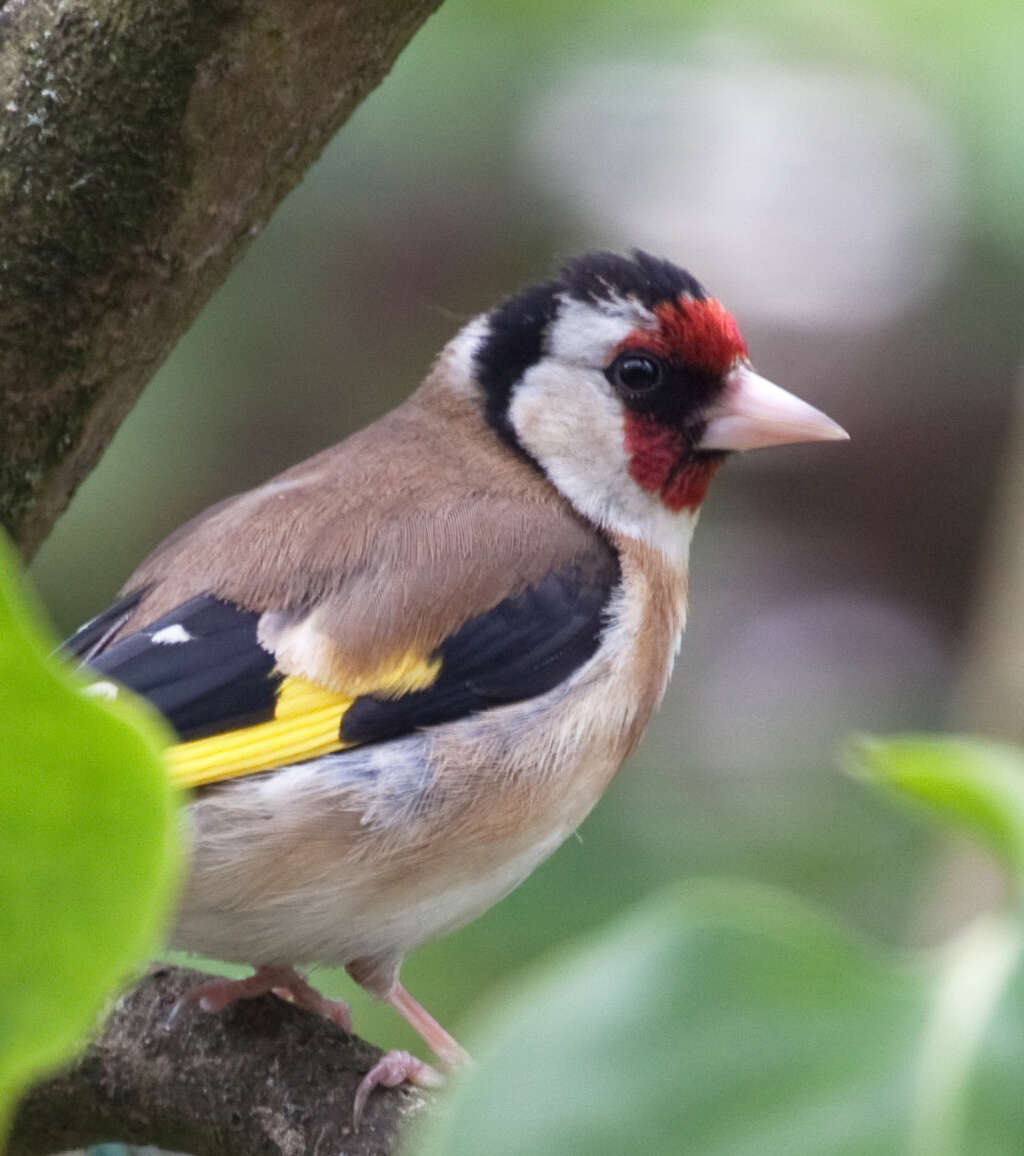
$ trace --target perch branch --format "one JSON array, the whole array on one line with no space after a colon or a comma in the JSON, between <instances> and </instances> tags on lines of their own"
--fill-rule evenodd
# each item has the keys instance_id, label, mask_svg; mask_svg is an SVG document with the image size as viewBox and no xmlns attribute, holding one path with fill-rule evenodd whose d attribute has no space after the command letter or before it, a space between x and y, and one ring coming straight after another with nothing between
<instances>
[{"instance_id":1,"label":"perch branch","mask_svg":"<svg viewBox=\"0 0 1024 1156\"><path fill-rule=\"evenodd\" d=\"M373 1091L359 1131L352 1129L352 1100L359 1081L381 1052L316 1016L270 996L240 1002L222 1014L208 1014L186 1005L170 1029L167 1018L182 994L209 976L181 968L158 966L116 1003L100 1034L73 1065L35 1086L19 1104L6 1156L41 1156L110 1141L143 1144L205 1156L388 1156L396 1150L399 1131L410 1114L425 1110L425 1097L407 1088Z\"/></svg>"}]
</instances>

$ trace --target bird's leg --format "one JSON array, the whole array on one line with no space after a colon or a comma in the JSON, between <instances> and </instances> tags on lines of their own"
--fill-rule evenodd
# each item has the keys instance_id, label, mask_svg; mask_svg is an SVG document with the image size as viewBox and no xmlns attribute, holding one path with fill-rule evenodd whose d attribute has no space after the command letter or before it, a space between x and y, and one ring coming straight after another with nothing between
<instances>
[{"instance_id":1,"label":"bird's leg","mask_svg":"<svg viewBox=\"0 0 1024 1156\"><path fill-rule=\"evenodd\" d=\"M390 1005L402 1016L427 1044L446 1068L453 1069L470 1061L470 1056L447 1031L400 983L396 982L385 998Z\"/></svg>"},{"instance_id":2,"label":"bird's leg","mask_svg":"<svg viewBox=\"0 0 1024 1156\"><path fill-rule=\"evenodd\" d=\"M399 962L390 960L383 961L360 960L348 965L348 972L356 982L375 997L386 1000L413 1028L436 1055L445 1069L449 1070L469 1062L471 1057L443 1027L398 981ZM384 1054L365 1075L356 1091L353 1113L354 1123L357 1128L367 1100L374 1087L395 1087L406 1081L418 1087L431 1088L443 1085L443 1076L434 1068L406 1051L391 1050Z\"/></svg>"},{"instance_id":3,"label":"bird's leg","mask_svg":"<svg viewBox=\"0 0 1024 1156\"><path fill-rule=\"evenodd\" d=\"M254 998L270 993L323 1017L334 1023L348 1034L352 1034L352 1019L348 1008L344 1001L329 999L313 988L293 967L264 965L257 968L253 975L242 979L217 979L205 982L185 993L171 1013L172 1023L185 1004L197 1003L202 1010L209 1012L222 1011L240 999Z\"/></svg>"}]
</instances>

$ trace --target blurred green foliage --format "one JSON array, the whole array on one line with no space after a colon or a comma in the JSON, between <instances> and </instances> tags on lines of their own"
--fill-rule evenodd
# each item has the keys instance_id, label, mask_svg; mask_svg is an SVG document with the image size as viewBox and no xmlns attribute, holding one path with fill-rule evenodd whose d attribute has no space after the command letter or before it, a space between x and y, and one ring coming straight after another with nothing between
<instances>
[{"instance_id":1,"label":"blurred green foliage","mask_svg":"<svg viewBox=\"0 0 1024 1156\"><path fill-rule=\"evenodd\" d=\"M1024 924L1019 906L977 920L945 947L925 957L894 954L856 939L833 920L781 892L747 884L711 883L679 886L663 893L574 949L560 953L495 997L470 1028L478 1062L458 1078L447 1105L411 1137L405 1151L421 1156L614 1156L626 1152L685 1156L1013 1156L1024 1148L1024 1117L1018 1083L1024 1066ZM933 807L936 814L967 826L1018 871L1020 842L1006 832L1024 830L1024 753L966 739L911 738L863 741L853 757L859 773Z\"/></svg>"},{"instance_id":2,"label":"blurred green foliage","mask_svg":"<svg viewBox=\"0 0 1024 1156\"><path fill-rule=\"evenodd\" d=\"M128 701L105 702L83 694L83 681L50 655L53 645L17 583L12 552L0 538L0 717L4 721L0 754L0 797L4 814L0 826L0 1142L15 1095L32 1078L73 1054L96 1019L107 997L158 949L173 899L179 856L175 801L159 752L165 732L149 710Z\"/></svg>"},{"instance_id":3,"label":"blurred green foliage","mask_svg":"<svg viewBox=\"0 0 1024 1156\"><path fill-rule=\"evenodd\" d=\"M854 772L970 832L1001 861L1018 893L1024 880L1024 756L1020 750L1007 744L947 736L911 736L885 740L865 739L854 742L850 749L850 764Z\"/></svg>"}]
</instances>

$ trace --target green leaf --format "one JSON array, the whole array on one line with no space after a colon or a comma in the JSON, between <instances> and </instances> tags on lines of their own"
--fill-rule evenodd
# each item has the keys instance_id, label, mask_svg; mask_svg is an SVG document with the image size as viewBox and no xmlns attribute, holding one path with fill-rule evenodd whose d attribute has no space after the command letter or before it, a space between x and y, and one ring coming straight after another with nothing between
<instances>
[{"instance_id":1,"label":"green leaf","mask_svg":"<svg viewBox=\"0 0 1024 1156\"><path fill-rule=\"evenodd\" d=\"M864 778L927 807L938 816L966 830L990 849L1007 867L1019 887L1024 881L1024 752L1012 746L965 737L911 735L885 739L861 738L850 745L850 769Z\"/></svg>"},{"instance_id":2,"label":"green leaf","mask_svg":"<svg viewBox=\"0 0 1024 1156\"><path fill-rule=\"evenodd\" d=\"M447 1109L426 1122L407 1150L421 1156L550 1156L618 1156L627 1151L653 1156L891 1156L909 1151L914 1124L915 1048L924 1027L927 997L920 975L846 935L796 901L754 885L706 884L675 889L658 896L581 951L567 953L511 991L476 1024L477 1063L455 1082Z\"/></svg>"},{"instance_id":3,"label":"green leaf","mask_svg":"<svg viewBox=\"0 0 1024 1156\"><path fill-rule=\"evenodd\" d=\"M1014 969L1001 985L988 980L991 1005L984 1034L975 1052L957 1107L961 1133L967 1138L959 1149L928 1149L922 1144L920 1156L946 1156L946 1151L969 1156L1019 1156L1024 1149L1024 1099L1021 1095L1021 1081L1024 1070L1024 968L1021 964L1019 920L1016 927L1017 947ZM994 969L990 963L966 975L973 997ZM982 976L981 986L976 980L978 970Z\"/></svg>"},{"instance_id":4,"label":"green leaf","mask_svg":"<svg viewBox=\"0 0 1024 1156\"><path fill-rule=\"evenodd\" d=\"M1020 1029L1021 930L1019 920L1002 915L981 915L941 951L930 982L929 1013L925 1032L918 1045L915 1120L913 1156L981 1156L982 1152L1019 1156L1024 1138L1019 1090L1020 1071L1024 1058L1024 1035L1018 1031L1009 1049L1003 1046L1007 1017L1001 1005L1016 1003L1017 1014L1012 1021L1015 1028ZM980 1115L972 1105L980 1093L986 1107ZM995 1121L1013 1121L1013 1127L991 1127Z\"/></svg>"},{"instance_id":5,"label":"green leaf","mask_svg":"<svg viewBox=\"0 0 1024 1156\"><path fill-rule=\"evenodd\" d=\"M179 860L175 799L159 753L166 735L147 709L121 695L112 703L84 694L82 678L50 654L54 646L14 576L13 555L0 535L0 781L3 816L0 835L0 1134L15 1097L30 1079L70 1056L95 1022L107 996L158 948L173 894Z\"/></svg>"}]
</instances>

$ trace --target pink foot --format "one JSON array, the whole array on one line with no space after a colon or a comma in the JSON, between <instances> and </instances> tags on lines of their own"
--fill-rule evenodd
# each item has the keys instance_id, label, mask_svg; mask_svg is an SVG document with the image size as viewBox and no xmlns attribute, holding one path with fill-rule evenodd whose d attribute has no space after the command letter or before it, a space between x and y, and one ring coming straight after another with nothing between
<instances>
[{"instance_id":1,"label":"pink foot","mask_svg":"<svg viewBox=\"0 0 1024 1156\"><path fill-rule=\"evenodd\" d=\"M240 980L218 979L198 985L183 995L172 1011L168 1023L172 1024L186 1004L197 1003L202 1010L208 1012L222 1011L240 999L254 998L270 993L323 1017L334 1023L348 1034L352 1034L352 1021L348 1007L343 1001L330 999L322 995L291 967L263 965L251 976Z\"/></svg>"},{"instance_id":2,"label":"pink foot","mask_svg":"<svg viewBox=\"0 0 1024 1156\"><path fill-rule=\"evenodd\" d=\"M363 1078L358 1087L354 1098L353 1115L354 1128L358 1129L367 1100L373 1089L379 1086L392 1088L406 1082L422 1088L436 1088L443 1085L444 1079L438 1071L408 1052L393 1050L384 1054Z\"/></svg>"},{"instance_id":3,"label":"pink foot","mask_svg":"<svg viewBox=\"0 0 1024 1156\"><path fill-rule=\"evenodd\" d=\"M471 1061L471 1057L425 1008L415 1000L401 984L396 982L386 997L388 1001L421 1037L428 1045L438 1058L446 1071L465 1065Z\"/></svg>"}]
</instances>

